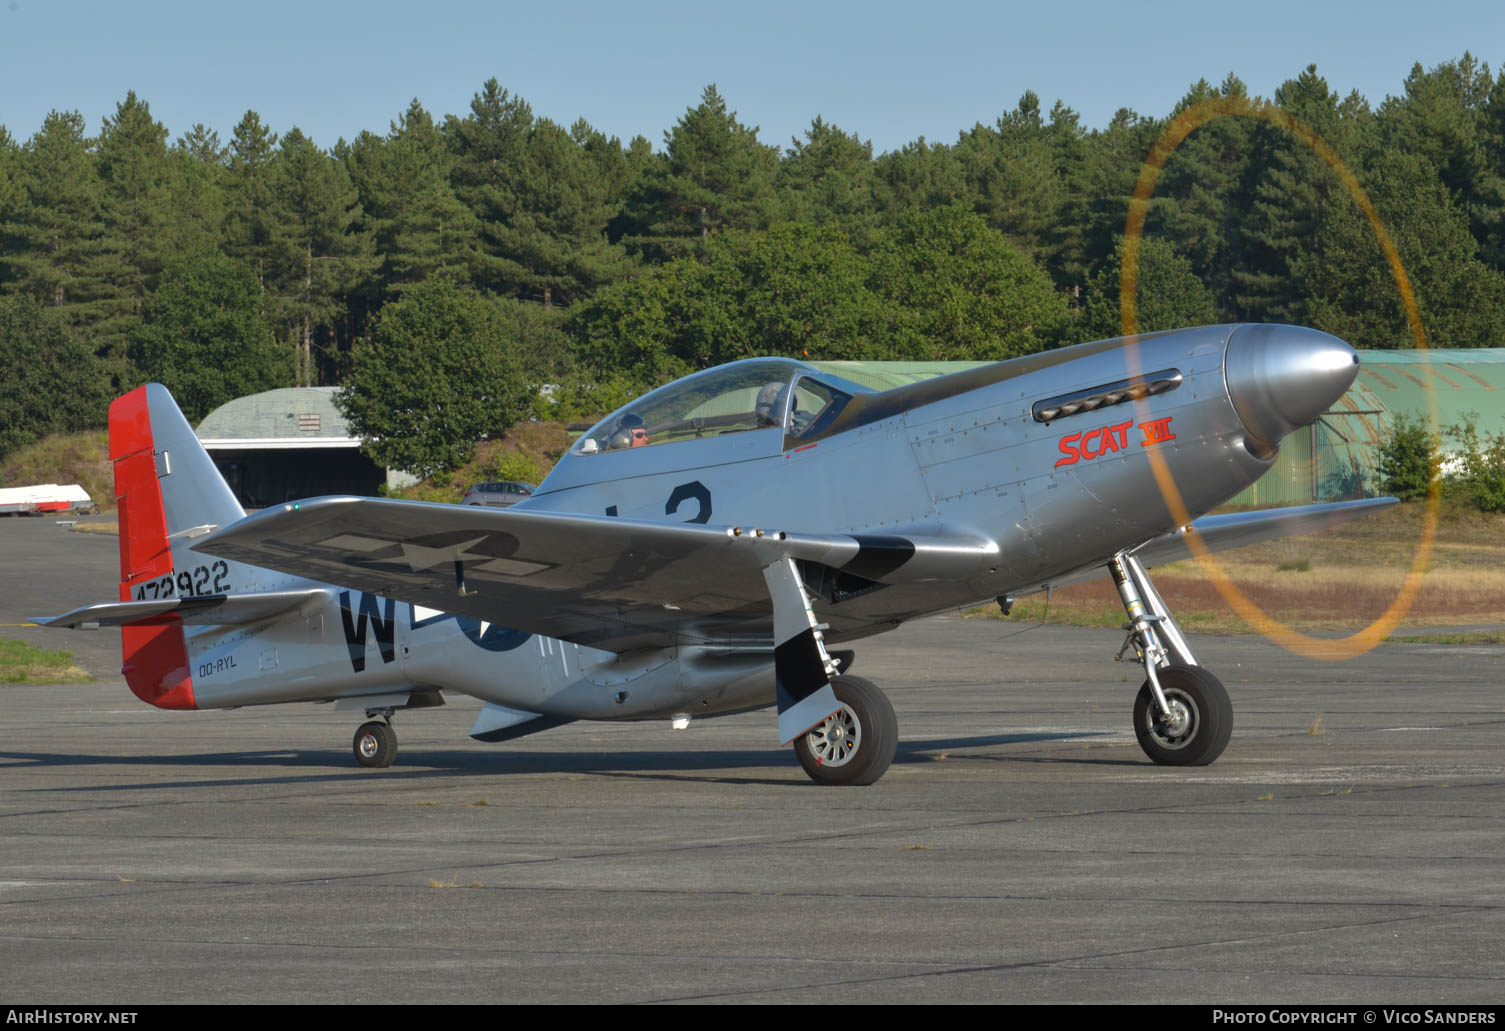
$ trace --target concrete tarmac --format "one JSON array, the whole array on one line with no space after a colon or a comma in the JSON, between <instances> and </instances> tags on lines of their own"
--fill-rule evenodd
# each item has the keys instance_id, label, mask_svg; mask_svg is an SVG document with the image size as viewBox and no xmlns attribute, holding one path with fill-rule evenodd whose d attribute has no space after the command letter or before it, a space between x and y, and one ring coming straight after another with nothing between
<instances>
[{"instance_id":1,"label":"concrete tarmac","mask_svg":"<svg viewBox=\"0 0 1505 1031\"><path fill-rule=\"evenodd\" d=\"M396 717L402 751L390 770L357 769L349 750L359 715L313 704L205 713L161 713L133 699L118 673L118 632L54 632L8 624L115 596L115 539L67 533L48 520L0 519L0 635L70 649L101 681L77 686L0 686L0 1003L343 1002L745 1002L1502 1003L1505 995L1505 647L1390 644L1345 664L1301 660L1256 637L1193 637L1199 660L1226 680L1237 711L1232 743L1213 767L1155 768L1135 745L1128 720L1141 672L1112 662L1119 633L947 617L924 620L859 645L856 670L890 691L903 739L894 767L872 788L825 789L808 782L765 712L691 724L574 724L500 746L465 736L479 703L453 694L445 707Z\"/></svg>"}]
</instances>

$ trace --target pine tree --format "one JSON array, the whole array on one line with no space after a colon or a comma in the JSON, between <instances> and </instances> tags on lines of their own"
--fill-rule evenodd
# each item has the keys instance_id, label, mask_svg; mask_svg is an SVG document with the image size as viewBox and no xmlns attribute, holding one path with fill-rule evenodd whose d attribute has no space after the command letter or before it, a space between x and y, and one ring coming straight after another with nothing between
<instances>
[{"instance_id":1,"label":"pine tree","mask_svg":"<svg viewBox=\"0 0 1505 1031\"><path fill-rule=\"evenodd\" d=\"M228 148L222 145L216 132L197 123L189 133L179 138L169 154L168 192L171 198L174 216L169 227L167 252L169 256L206 256L220 252L225 242L225 227L229 198Z\"/></svg>"},{"instance_id":2,"label":"pine tree","mask_svg":"<svg viewBox=\"0 0 1505 1031\"><path fill-rule=\"evenodd\" d=\"M978 125L961 136L954 150L967 184L967 201L990 226L1002 232L1013 246L1036 258L1045 251L1047 239L1063 199L1064 187L1055 165L1055 149L1050 131L1042 118L1038 96L1029 90L1020 99L1016 108L999 117L993 127Z\"/></svg>"},{"instance_id":3,"label":"pine tree","mask_svg":"<svg viewBox=\"0 0 1505 1031\"><path fill-rule=\"evenodd\" d=\"M8 291L28 295L50 310L48 317L62 327L70 343L70 361L78 363L78 373L90 384L88 396L102 398L121 385L123 355L111 351L110 341L96 336L96 328L110 310L115 294L101 275L104 229L91 143L86 137L81 114L52 112L20 153L18 164L20 196L15 198L8 214L0 215L0 277Z\"/></svg>"},{"instance_id":4,"label":"pine tree","mask_svg":"<svg viewBox=\"0 0 1505 1031\"><path fill-rule=\"evenodd\" d=\"M622 278L632 267L624 250L609 240L608 227L620 211L628 170L619 142L607 139L581 120L570 132L548 119L535 119L525 101L510 96L493 78L473 100L469 118L448 125L458 159L455 175L457 190L477 220L480 234L473 263L475 285L490 292L541 302L545 308L577 301L604 283Z\"/></svg>"},{"instance_id":5,"label":"pine tree","mask_svg":"<svg viewBox=\"0 0 1505 1031\"><path fill-rule=\"evenodd\" d=\"M375 300L377 305L435 274L458 280L468 278L471 256L475 247L475 218L456 196L450 182L453 158L442 134L427 112L415 98L383 138L364 132L348 147L344 163L360 198L361 231L371 233L375 256L380 262Z\"/></svg>"},{"instance_id":6,"label":"pine tree","mask_svg":"<svg viewBox=\"0 0 1505 1031\"><path fill-rule=\"evenodd\" d=\"M1120 108L1104 130L1091 133L1085 141L1075 189L1083 199L1067 216L1081 225L1073 235L1073 251L1063 249L1058 260L1063 268L1081 269L1073 288L1079 287L1093 271L1114 260L1141 164L1162 129L1160 122L1142 117L1130 109ZM1151 206L1151 215L1156 215L1156 205Z\"/></svg>"},{"instance_id":7,"label":"pine tree","mask_svg":"<svg viewBox=\"0 0 1505 1031\"><path fill-rule=\"evenodd\" d=\"M297 383L310 386L338 369L342 359L334 330L344 296L375 266L368 239L352 231L360 213L355 190L343 165L316 147L312 140L295 127L284 135L272 167L273 196L270 252L276 257L273 316L297 352Z\"/></svg>"},{"instance_id":8,"label":"pine tree","mask_svg":"<svg viewBox=\"0 0 1505 1031\"><path fill-rule=\"evenodd\" d=\"M942 144L931 144L922 136L917 140L879 157L874 165L878 181L877 195L883 224L892 224L908 212L961 203L967 195L966 181L959 162L952 148Z\"/></svg>"},{"instance_id":9,"label":"pine tree","mask_svg":"<svg viewBox=\"0 0 1505 1031\"><path fill-rule=\"evenodd\" d=\"M208 128L201 123L195 123L191 130L177 139L175 148L199 164L210 166L224 166L229 159L229 149L221 143L218 132Z\"/></svg>"},{"instance_id":10,"label":"pine tree","mask_svg":"<svg viewBox=\"0 0 1505 1031\"><path fill-rule=\"evenodd\" d=\"M1498 228L1505 211L1505 164L1491 158L1490 107L1498 85L1487 64L1481 64L1467 51L1460 60L1442 63L1428 72L1415 64L1405 83L1405 98L1391 98L1380 108L1380 129L1386 148L1417 154L1436 168L1438 177L1455 204L1466 213L1472 235L1482 243Z\"/></svg>"},{"instance_id":11,"label":"pine tree","mask_svg":"<svg viewBox=\"0 0 1505 1031\"><path fill-rule=\"evenodd\" d=\"M618 209L605 181L599 176L597 165L563 129L547 119L537 120L526 138L522 166L513 188L514 204L508 218L486 226L492 246L492 265L500 280L513 282L518 296L541 301L547 310L556 300L568 304L581 299L603 283L622 278L631 266L624 249L607 241L607 225Z\"/></svg>"},{"instance_id":12,"label":"pine tree","mask_svg":"<svg viewBox=\"0 0 1505 1031\"><path fill-rule=\"evenodd\" d=\"M793 138L780 165L777 180L782 207L787 220L840 226L850 237L860 243L865 242L876 228L878 215L875 193L877 181L871 142L862 140L817 116L804 134L804 139Z\"/></svg>"},{"instance_id":13,"label":"pine tree","mask_svg":"<svg viewBox=\"0 0 1505 1031\"><path fill-rule=\"evenodd\" d=\"M1235 317L1255 321L1304 323L1307 319L1304 282L1294 272L1304 253L1316 244L1322 223L1333 206L1353 204L1340 180L1308 145L1276 127L1260 125L1250 177L1255 179L1248 211L1242 223L1240 258L1234 265L1232 281ZM1312 64L1295 79L1286 81L1276 92L1275 105L1304 123L1342 157L1357 164L1361 121L1371 116L1359 98L1344 106Z\"/></svg>"},{"instance_id":14,"label":"pine tree","mask_svg":"<svg viewBox=\"0 0 1505 1031\"><path fill-rule=\"evenodd\" d=\"M1468 231L1468 218L1426 158L1414 152L1385 150L1363 169L1364 185L1404 263L1430 344L1439 347L1505 346L1505 274L1478 260L1476 242ZM1354 203L1334 204L1325 215L1312 243L1294 262L1291 275L1305 290L1305 323L1343 337L1358 346L1376 348L1412 347L1414 342L1389 265L1367 220Z\"/></svg>"},{"instance_id":15,"label":"pine tree","mask_svg":"<svg viewBox=\"0 0 1505 1031\"><path fill-rule=\"evenodd\" d=\"M7 242L5 249L7 289L28 294L48 306L59 308L67 325L78 327L95 321L94 309L105 294L105 286L97 281L97 255L103 230L98 189L90 141L85 137L84 119L78 112L51 112L18 157L20 194L0 228Z\"/></svg>"},{"instance_id":16,"label":"pine tree","mask_svg":"<svg viewBox=\"0 0 1505 1031\"><path fill-rule=\"evenodd\" d=\"M124 352L127 338L139 321L147 293L153 289L171 244L168 233L176 218L170 191L170 166L166 147L167 129L152 117L148 104L131 92L117 106L114 118L105 118L97 146L97 168L100 184L104 237L98 265L101 278L110 284L111 301L93 331L98 342L106 345L113 360L119 362L124 386Z\"/></svg>"},{"instance_id":17,"label":"pine tree","mask_svg":"<svg viewBox=\"0 0 1505 1031\"><path fill-rule=\"evenodd\" d=\"M1260 200L1250 194L1259 140L1274 144L1281 154L1305 161L1309 153L1302 144L1270 130L1252 117L1234 115L1213 120L1191 133L1166 163L1156 187L1145 235L1161 238L1190 263L1191 270L1208 285L1224 310L1234 308L1239 291L1251 292L1262 269L1246 253L1251 206L1262 203L1278 216L1281 202L1277 188ZM1195 105L1223 101L1248 102L1244 82L1230 73L1217 88L1200 79L1177 104L1172 118ZM1308 161L1294 175L1299 176L1313 172ZM1274 289L1269 278L1257 280L1267 289ZM1290 176L1282 182L1289 189Z\"/></svg>"},{"instance_id":18,"label":"pine tree","mask_svg":"<svg viewBox=\"0 0 1505 1031\"><path fill-rule=\"evenodd\" d=\"M492 77L472 99L469 115L463 119L450 115L443 131L456 161L450 175L456 196L464 205L478 230L470 255L471 280L479 290L513 295L519 285L499 266L508 256L493 254L486 234L516 209L526 144L533 120L531 108L521 97L514 97Z\"/></svg>"},{"instance_id":19,"label":"pine tree","mask_svg":"<svg viewBox=\"0 0 1505 1031\"><path fill-rule=\"evenodd\" d=\"M653 215L650 205L652 198L652 184L662 178L666 164L665 155L654 152L652 145L645 136L637 135L621 152L623 177L621 185L622 210L608 224L607 235L611 242L629 245L634 238L647 238Z\"/></svg>"},{"instance_id":20,"label":"pine tree","mask_svg":"<svg viewBox=\"0 0 1505 1031\"><path fill-rule=\"evenodd\" d=\"M1082 257L1087 231L1087 220L1082 216L1090 198L1086 180L1091 144L1087 132L1081 127L1079 114L1058 100L1052 108L1048 129L1054 173L1057 179L1056 205L1042 238L1042 258L1057 286L1074 290L1081 284L1087 273L1087 266Z\"/></svg>"},{"instance_id":21,"label":"pine tree","mask_svg":"<svg viewBox=\"0 0 1505 1031\"><path fill-rule=\"evenodd\" d=\"M228 199L224 234L228 253L246 263L256 275L260 288L265 292L273 263L273 200L276 192L273 178L277 136L264 125L255 111L248 110L235 128L228 150Z\"/></svg>"},{"instance_id":22,"label":"pine tree","mask_svg":"<svg viewBox=\"0 0 1505 1031\"><path fill-rule=\"evenodd\" d=\"M11 269L6 257L17 244L5 237L5 227L19 217L25 200L25 190L21 180L22 150L5 127L0 124L0 291L4 290Z\"/></svg>"},{"instance_id":23,"label":"pine tree","mask_svg":"<svg viewBox=\"0 0 1505 1031\"><path fill-rule=\"evenodd\" d=\"M1481 112L1480 138L1483 150L1486 181L1480 192L1475 232L1480 248L1480 257L1494 268L1505 272L1505 70L1501 70Z\"/></svg>"},{"instance_id":24,"label":"pine tree","mask_svg":"<svg viewBox=\"0 0 1505 1031\"><path fill-rule=\"evenodd\" d=\"M758 128L742 125L712 83L705 88L699 106L687 110L665 137L665 162L646 186L646 207L650 210L647 234L632 241L632 246L654 259L689 254L713 232L725 228L764 229L776 218L777 200L773 183L778 165L778 149L758 142Z\"/></svg>"}]
</instances>

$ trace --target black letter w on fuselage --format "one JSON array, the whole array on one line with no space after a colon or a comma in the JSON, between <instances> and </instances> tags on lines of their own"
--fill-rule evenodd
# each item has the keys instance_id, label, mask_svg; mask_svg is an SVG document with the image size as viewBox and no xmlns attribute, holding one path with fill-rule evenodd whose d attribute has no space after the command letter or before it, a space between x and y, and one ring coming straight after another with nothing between
<instances>
[{"instance_id":1,"label":"black letter w on fuselage","mask_svg":"<svg viewBox=\"0 0 1505 1031\"><path fill-rule=\"evenodd\" d=\"M368 620L374 631L383 662L390 663L394 660L395 602L391 599L382 599L370 594L361 594L358 619L351 610L350 591L341 591L339 598L344 632L354 673L363 671L366 664L366 637ZM384 603L384 611L378 611L378 602Z\"/></svg>"}]
</instances>

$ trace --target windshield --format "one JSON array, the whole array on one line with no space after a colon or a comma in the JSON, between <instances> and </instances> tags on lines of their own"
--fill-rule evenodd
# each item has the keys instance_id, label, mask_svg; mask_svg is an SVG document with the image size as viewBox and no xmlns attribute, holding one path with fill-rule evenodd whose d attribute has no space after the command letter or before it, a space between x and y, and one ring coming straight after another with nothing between
<instances>
[{"instance_id":1,"label":"windshield","mask_svg":"<svg viewBox=\"0 0 1505 1031\"><path fill-rule=\"evenodd\" d=\"M751 359L722 366L681 379L637 399L601 421L578 441L571 452L585 455L685 440L705 438L781 426L788 406L790 382L799 374L811 371L806 364L788 359ZM800 382L798 408L814 413L828 401L807 390L807 380Z\"/></svg>"},{"instance_id":2,"label":"windshield","mask_svg":"<svg viewBox=\"0 0 1505 1031\"><path fill-rule=\"evenodd\" d=\"M794 402L788 413L787 433L798 438L818 434L826 428L852 399L852 394L845 392L807 374L796 381Z\"/></svg>"}]
</instances>

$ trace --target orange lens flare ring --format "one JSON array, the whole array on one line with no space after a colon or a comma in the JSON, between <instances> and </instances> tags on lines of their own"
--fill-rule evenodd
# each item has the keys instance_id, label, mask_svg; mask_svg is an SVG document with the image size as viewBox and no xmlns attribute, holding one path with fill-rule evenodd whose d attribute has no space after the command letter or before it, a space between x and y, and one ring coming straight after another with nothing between
<instances>
[{"instance_id":1,"label":"orange lens flare ring","mask_svg":"<svg viewBox=\"0 0 1505 1031\"><path fill-rule=\"evenodd\" d=\"M1412 288L1397 250L1367 194L1339 155L1310 127L1276 107L1234 96L1200 102L1179 113L1160 135L1141 168L1126 219L1120 290L1122 335L1137 335L1137 291L1140 243L1153 190L1166 161L1193 131L1224 116L1256 117L1282 129L1311 148L1339 178L1368 221L1391 269L1417 349L1427 349L1425 334ZM1252 628L1293 653L1312 659L1341 660L1364 654L1388 637L1414 605L1433 549L1438 521L1439 491L1435 480L1429 489L1423 523L1412 565L1394 601L1375 621L1346 638L1329 639L1300 634L1267 614L1235 585L1196 534L1187 534L1187 543L1201 569L1230 607ZM1192 521L1161 449L1146 450L1156 483L1172 517L1183 527ZM1138 348L1127 349L1131 377L1140 373ZM1431 421L1434 431L1439 423L1435 393L1431 398Z\"/></svg>"}]
</instances>

